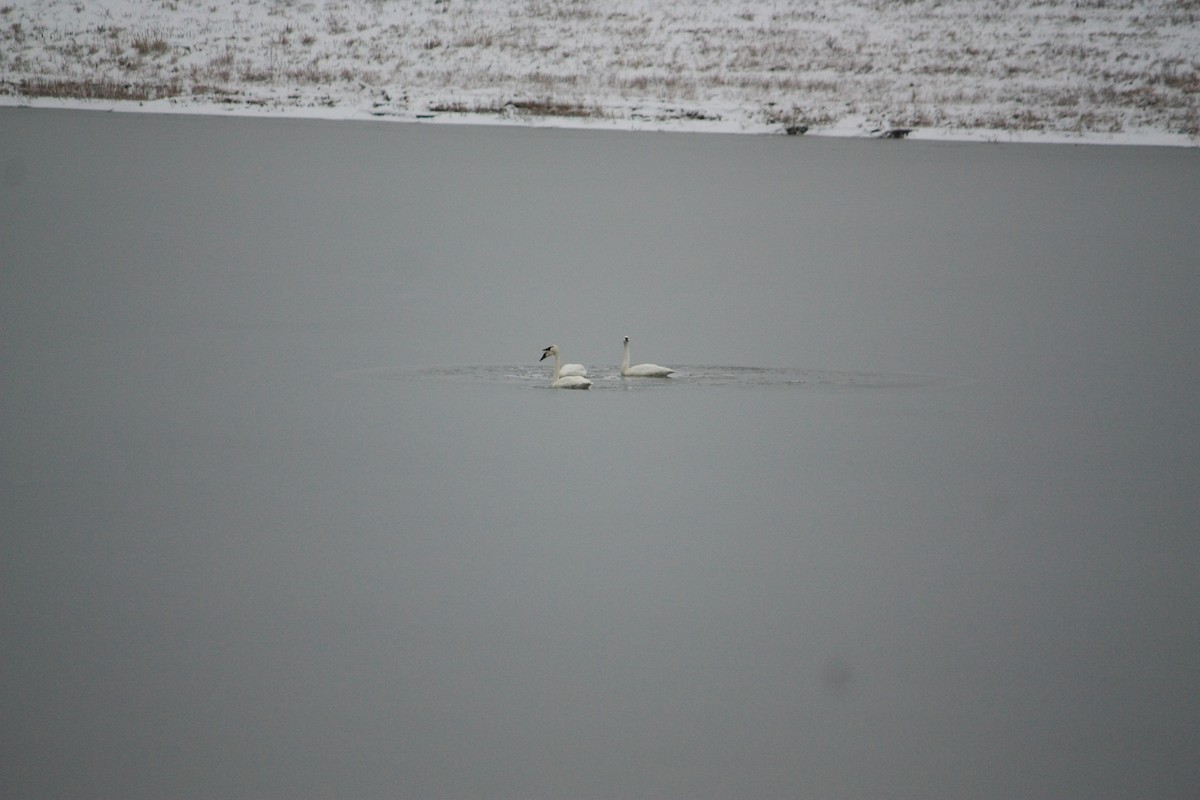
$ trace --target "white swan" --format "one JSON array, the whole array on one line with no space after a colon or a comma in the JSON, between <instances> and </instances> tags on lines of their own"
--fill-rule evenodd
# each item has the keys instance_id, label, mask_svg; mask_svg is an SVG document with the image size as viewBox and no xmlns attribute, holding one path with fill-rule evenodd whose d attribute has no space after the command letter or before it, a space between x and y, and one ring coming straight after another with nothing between
<instances>
[{"instance_id":1,"label":"white swan","mask_svg":"<svg viewBox=\"0 0 1200 800\"><path fill-rule=\"evenodd\" d=\"M553 355L555 359L555 365L550 384L552 388L579 389L588 389L592 384L587 378L577 375L561 375L561 363L559 349L553 344L544 349L539 361Z\"/></svg>"},{"instance_id":2,"label":"white swan","mask_svg":"<svg viewBox=\"0 0 1200 800\"><path fill-rule=\"evenodd\" d=\"M587 370L582 364L565 364L561 366L560 375L564 377L571 376L587 377Z\"/></svg>"},{"instance_id":3,"label":"white swan","mask_svg":"<svg viewBox=\"0 0 1200 800\"><path fill-rule=\"evenodd\" d=\"M636 365L631 367L629 363L630 359L629 337L625 336L624 341L624 355L620 369L622 376L635 377L668 377L675 370L662 366L648 363Z\"/></svg>"}]
</instances>

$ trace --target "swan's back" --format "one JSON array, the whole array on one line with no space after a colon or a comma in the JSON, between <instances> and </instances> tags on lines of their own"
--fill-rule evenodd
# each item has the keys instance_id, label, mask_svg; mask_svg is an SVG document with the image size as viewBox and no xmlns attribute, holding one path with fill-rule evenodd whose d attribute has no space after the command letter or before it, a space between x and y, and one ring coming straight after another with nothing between
<instances>
[{"instance_id":1,"label":"swan's back","mask_svg":"<svg viewBox=\"0 0 1200 800\"><path fill-rule=\"evenodd\" d=\"M666 377L673 373L673 369L654 364L647 363L633 366L622 369L622 374L626 376L641 377Z\"/></svg>"},{"instance_id":2,"label":"swan's back","mask_svg":"<svg viewBox=\"0 0 1200 800\"><path fill-rule=\"evenodd\" d=\"M588 389L592 384L590 380L580 376L571 375L560 377L551 384L551 388L574 389Z\"/></svg>"},{"instance_id":3,"label":"swan's back","mask_svg":"<svg viewBox=\"0 0 1200 800\"><path fill-rule=\"evenodd\" d=\"M572 376L587 377L587 370L582 364L566 364L561 367L560 372L560 376Z\"/></svg>"}]
</instances>

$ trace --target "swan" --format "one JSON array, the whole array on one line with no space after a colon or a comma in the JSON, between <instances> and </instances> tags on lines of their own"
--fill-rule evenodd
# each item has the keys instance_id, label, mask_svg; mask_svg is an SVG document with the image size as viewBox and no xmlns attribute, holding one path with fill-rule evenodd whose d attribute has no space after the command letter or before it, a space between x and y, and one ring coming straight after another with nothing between
<instances>
[{"instance_id":1,"label":"swan","mask_svg":"<svg viewBox=\"0 0 1200 800\"><path fill-rule=\"evenodd\" d=\"M624 341L624 357L620 369L622 376L633 377L668 377L675 370L662 366L648 363L636 365L631 367L629 363L630 359L629 337L625 336Z\"/></svg>"},{"instance_id":2,"label":"swan","mask_svg":"<svg viewBox=\"0 0 1200 800\"><path fill-rule=\"evenodd\" d=\"M552 344L544 350L539 361L553 355L555 360L555 365L550 384L552 388L577 389L587 389L593 384L587 378L577 375L562 375L560 353L556 345Z\"/></svg>"},{"instance_id":3,"label":"swan","mask_svg":"<svg viewBox=\"0 0 1200 800\"><path fill-rule=\"evenodd\" d=\"M561 366L560 372L560 376L564 377L571 376L587 377L587 370L582 364L565 364Z\"/></svg>"}]
</instances>

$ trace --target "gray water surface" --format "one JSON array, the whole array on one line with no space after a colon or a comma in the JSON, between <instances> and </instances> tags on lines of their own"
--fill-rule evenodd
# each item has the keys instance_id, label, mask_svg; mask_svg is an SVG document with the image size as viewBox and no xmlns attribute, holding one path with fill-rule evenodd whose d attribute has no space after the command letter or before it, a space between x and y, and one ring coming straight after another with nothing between
<instances>
[{"instance_id":1,"label":"gray water surface","mask_svg":"<svg viewBox=\"0 0 1200 800\"><path fill-rule=\"evenodd\" d=\"M6 798L1192 798L1199 781L1200 701L1194 687L1200 668L1200 366L1200 159L1183 149L976 145L173 117L0 109L0 653L0 769ZM541 350L552 343L593 373L589 392L552 391ZM632 337L633 359L675 367L668 380L619 377L622 336Z\"/></svg>"}]
</instances>

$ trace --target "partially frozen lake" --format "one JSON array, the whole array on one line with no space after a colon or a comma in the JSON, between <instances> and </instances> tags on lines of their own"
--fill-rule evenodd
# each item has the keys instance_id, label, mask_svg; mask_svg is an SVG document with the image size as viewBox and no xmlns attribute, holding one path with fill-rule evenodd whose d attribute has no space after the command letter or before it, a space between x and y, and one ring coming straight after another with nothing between
<instances>
[{"instance_id":1,"label":"partially frozen lake","mask_svg":"<svg viewBox=\"0 0 1200 800\"><path fill-rule=\"evenodd\" d=\"M1191 149L983 145L173 117L0 109L0 640L4 656L0 764L11 797L282 798L1189 797L1200 780L1197 762L1200 576L1200 365L1200 163ZM590 392L549 391L548 344L593 374ZM635 360L674 366L670 379L622 379L616 371L627 334Z\"/></svg>"}]
</instances>

